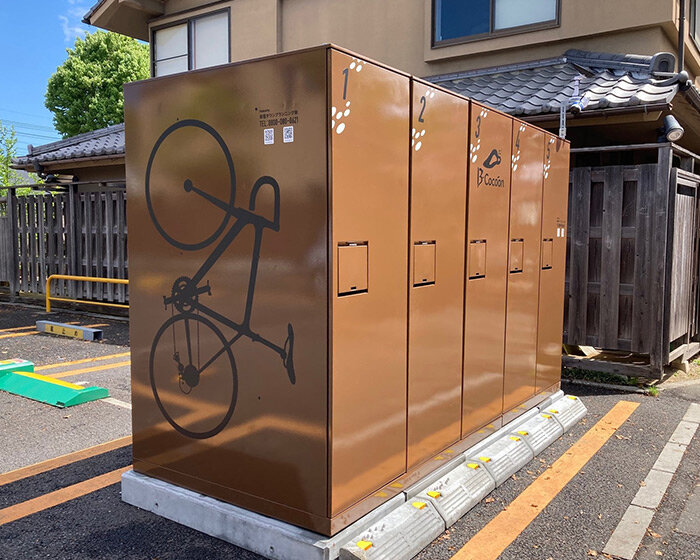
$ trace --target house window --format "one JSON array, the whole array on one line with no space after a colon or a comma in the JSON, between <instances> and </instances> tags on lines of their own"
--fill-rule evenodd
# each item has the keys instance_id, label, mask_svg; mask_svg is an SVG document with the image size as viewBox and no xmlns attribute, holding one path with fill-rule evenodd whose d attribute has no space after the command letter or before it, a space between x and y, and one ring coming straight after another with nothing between
<instances>
[{"instance_id":1,"label":"house window","mask_svg":"<svg viewBox=\"0 0 700 560\"><path fill-rule=\"evenodd\" d=\"M700 45L700 22L698 21L697 4L697 0L692 0L690 7L691 12L690 17L690 36L695 40L696 45Z\"/></svg>"},{"instance_id":2,"label":"house window","mask_svg":"<svg viewBox=\"0 0 700 560\"><path fill-rule=\"evenodd\" d=\"M560 0L434 0L434 45L458 43L472 40L554 26L558 25Z\"/></svg>"},{"instance_id":3,"label":"house window","mask_svg":"<svg viewBox=\"0 0 700 560\"><path fill-rule=\"evenodd\" d=\"M152 39L153 65L152 74L157 77L226 63L230 62L229 10L224 10L153 30Z\"/></svg>"}]
</instances>

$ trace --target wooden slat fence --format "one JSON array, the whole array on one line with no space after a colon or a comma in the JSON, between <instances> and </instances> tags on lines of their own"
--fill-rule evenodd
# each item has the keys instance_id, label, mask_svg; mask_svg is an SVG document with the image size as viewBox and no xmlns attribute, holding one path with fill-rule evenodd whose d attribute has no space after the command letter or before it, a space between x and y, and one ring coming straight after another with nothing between
<instances>
[{"instance_id":1,"label":"wooden slat fence","mask_svg":"<svg viewBox=\"0 0 700 560\"><path fill-rule=\"evenodd\" d=\"M681 344L688 346L696 337L700 310L698 306L698 253L700 242L698 234L698 176L670 168L670 160L657 163L632 166L584 167L574 168L571 175L566 287L568 296L565 309L564 340L566 344L592 346L600 349L625 351L650 355L652 367L657 369L675 357L674 348Z\"/></svg>"},{"instance_id":2,"label":"wooden slat fence","mask_svg":"<svg viewBox=\"0 0 700 560\"><path fill-rule=\"evenodd\" d=\"M128 278L128 262L126 245L127 235L125 190L121 189L92 192L79 192L74 188L68 192L52 193L13 197L16 205L14 220L17 234L7 238L17 240L13 250L17 260L16 273L17 292L44 294L47 277L52 274L62 274L116 278ZM52 295L63 297L122 303L128 302L128 287L60 280L52 283Z\"/></svg>"}]
</instances>

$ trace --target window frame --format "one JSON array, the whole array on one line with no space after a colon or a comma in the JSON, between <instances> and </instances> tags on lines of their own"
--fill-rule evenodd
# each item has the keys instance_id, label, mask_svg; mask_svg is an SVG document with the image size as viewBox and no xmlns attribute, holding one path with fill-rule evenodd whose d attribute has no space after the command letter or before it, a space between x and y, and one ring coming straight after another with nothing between
<instances>
[{"instance_id":1,"label":"window frame","mask_svg":"<svg viewBox=\"0 0 700 560\"><path fill-rule=\"evenodd\" d=\"M556 16L554 20L529 24L498 30L494 30L495 7L496 0L490 0L490 11L489 32L476 35L469 35L450 39L440 40L436 39L436 11L437 3L442 0L431 0L431 44L432 48L439 48L489 39L503 37L530 32L556 28L561 26L561 12L562 0L555 0L556 4Z\"/></svg>"},{"instance_id":2,"label":"window frame","mask_svg":"<svg viewBox=\"0 0 700 560\"><path fill-rule=\"evenodd\" d=\"M231 7L224 8L184 18L161 25L150 28L150 67L151 77L155 79L156 62L156 49L155 40L156 32L165 29L178 26L183 24L187 26L187 72L194 70L194 52L193 47L194 25L195 21L204 18L225 13L227 16L227 26L228 30L227 37L227 63L231 63ZM157 76L164 77L174 74L168 74L165 76ZM178 71L176 74L183 73Z\"/></svg>"},{"instance_id":3,"label":"window frame","mask_svg":"<svg viewBox=\"0 0 700 560\"><path fill-rule=\"evenodd\" d=\"M689 25L688 34L696 47L696 48L700 49L700 33L696 33L698 21L697 19L698 17L697 0L691 0L689 8L690 8L690 12L688 20Z\"/></svg>"}]
</instances>

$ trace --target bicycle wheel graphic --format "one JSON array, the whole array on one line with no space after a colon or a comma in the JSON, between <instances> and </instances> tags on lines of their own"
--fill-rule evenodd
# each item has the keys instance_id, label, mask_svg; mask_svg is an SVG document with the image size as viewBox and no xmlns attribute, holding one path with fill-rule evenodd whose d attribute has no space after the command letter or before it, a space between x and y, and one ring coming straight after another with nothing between
<instances>
[{"instance_id":1,"label":"bicycle wheel graphic","mask_svg":"<svg viewBox=\"0 0 700 560\"><path fill-rule=\"evenodd\" d=\"M236 406L238 386L237 369L232 351L221 331L208 318L191 313L183 313L169 318L159 329L153 340L149 363L150 382L156 402L165 419L180 433L193 439L206 439L218 434L230 421Z\"/></svg>"},{"instance_id":2,"label":"bicycle wheel graphic","mask_svg":"<svg viewBox=\"0 0 700 560\"><path fill-rule=\"evenodd\" d=\"M145 193L148 210L155 228L166 241L177 248L190 251L201 250L215 241L225 229L231 217L225 208L233 208L235 201L236 180L233 160L229 150L223 139L215 129L203 121L187 119L175 123L166 129L155 143L148 161L145 179ZM216 200L220 205L213 204L207 197Z\"/></svg>"}]
</instances>

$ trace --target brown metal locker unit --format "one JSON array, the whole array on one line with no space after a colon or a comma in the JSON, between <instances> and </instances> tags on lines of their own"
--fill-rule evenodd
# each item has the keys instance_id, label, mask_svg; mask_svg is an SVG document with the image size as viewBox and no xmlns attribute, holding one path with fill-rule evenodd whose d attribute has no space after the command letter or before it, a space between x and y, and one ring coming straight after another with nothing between
<instances>
[{"instance_id":1,"label":"brown metal locker unit","mask_svg":"<svg viewBox=\"0 0 700 560\"><path fill-rule=\"evenodd\" d=\"M412 86L411 165L411 196L409 252L408 439L408 469L429 459L460 439L461 418L464 265L467 165L466 161L469 113L469 101L414 78Z\"/></svg>"},{"instance_id":2,"label":"brown metal locker unit","mask_svg":"<svg viewBox=\"0 0 700 560\"><path fill-rule=\"evenodd\" d=\"M399 490L378 491L406 471L407 268L410 77L328 47L129 84L125 87L130 269L134 455L135 470L325 534L333 534Z\"/></svg>"},{"instance_id":3,"label":"brown metal locker unit","mask_svg":"<svg viewBox=\"0 0 700 560\"><path fill-rule=\"evenodd\" d=\"M330 460L331 516L336 516L406 471L406 413L407 295L408 178L409 78L333 49L330 55L330 99L333 111L330 139L331 247L338 250L337 266L332 266L333 276L345 267L342 254L353 244L364 245L365 265L355 269L359 277L368 279L366 290L358 293L331 291L331 347ZM382 501L380 497L368 500L376 505Z\"/></svg>"},{"instance_id":4,"label":"brown metal locker unit","mask_svg":"<svg viewBox=\"0 0 700 560\"><path fill-rule=\"evenodd\" d=\"M541 213L543 181L544 131L516 120L513 127L513 144L512 148L508 272L505 350L503 411L507 413L535 395L536 387L538 303L539 297Z\"/></svg>"},{"instance_id":5,"label":"brown metal locker unit","mask_svg":"<svg viewBox=\"0 0 700 560\"><path fill-rule=\"evenodd\" d=\"M125 86L130 272L134 470L327 535L333 535L502 424L508 275L529 278L535 244L526 202L536 207L536 179L516 173L515 164L537 169L542 160L536 137L547 152L540 257L541 276L536 390L540 392L558 383L563 283L568 146L527 126L512 161L513 119L407 75L338 48L326 46L140 82ZM510 282L509 326L514 349L533 344L518 331L533 322L531 305L520 298L532 293L531 279ZM531 372L513 368L508 354L505 411L533 390ZM509 232L511 161L514 168L513 221Z\"/></svg>"},{"instance_id":6,"label":"brown metal locker unit","mask_svg":"<svg viewBox=\"0 0 700 560\"><path fill-rule=\"evenodd\" d=\"M467 248L464 347L462 436L466 437L486 425L492 429L500 426L503 409L503 379L506 309L506 298L511 170L510 168L513 118L473 102L471 102L467 231L466 244Z\"/></svg>"},{"instance_id":7,"label":"brown metal locker unit","mask_svg":"<svg viewBox=\"0 0 700 560\"><path fill-rule=\"evenodd\" d=\"M540 278L540 301L539 308L536 389L538 393L557 389L560 383L561 371L561 356L567 228L567 212L569 181L569 164L570 146L569 142L547 133L544 140L544 171L542 214Z\"/></svg>"}]
</instances>

